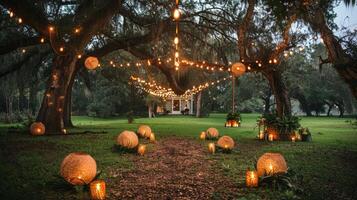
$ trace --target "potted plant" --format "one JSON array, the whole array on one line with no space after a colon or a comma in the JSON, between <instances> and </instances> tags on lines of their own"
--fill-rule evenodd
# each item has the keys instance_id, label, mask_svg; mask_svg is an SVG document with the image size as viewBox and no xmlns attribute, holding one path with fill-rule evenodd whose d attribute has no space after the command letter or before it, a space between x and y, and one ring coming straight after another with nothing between
<instances>
[{"instance_id":1,"label":"potted plant","mask_svg":"<svg viewBox=\"0 0 357 200\"><path fill-rule=\"evenodd\" d=\"M301 135L301 140L304 141L308 142L312 141L312 137L311 133L308 128L303 128L302 126L299 130L299 134Z\"/></svg>"},{"instance_id":2,"label":"potted plant","mask_svg":"<svg viewBox=\"0 0 357 200\"><path fill-rule=\"evenodd\" d=\"M231 112L227 114L226 121L226 127L239 127L241 122L241 118L240 114L236 112L237 113L233 113Z\"/></svg>"},{"instance_id":3,"label":"potted plant","mask_svg":"<svg viewBox=\"0 0 357 200\"><path fill-rule=\"evenodd\" d=\"M296 130L300 127L299 118L295 116L279 118L274 114L267 114L263 115L263 117L265 119L265 123L267 127L267 130L268 134L272 134L274 136L274 140L278 139L283 140L290 140L292 135L294 135Z\"/></svg>"}]
</instances>

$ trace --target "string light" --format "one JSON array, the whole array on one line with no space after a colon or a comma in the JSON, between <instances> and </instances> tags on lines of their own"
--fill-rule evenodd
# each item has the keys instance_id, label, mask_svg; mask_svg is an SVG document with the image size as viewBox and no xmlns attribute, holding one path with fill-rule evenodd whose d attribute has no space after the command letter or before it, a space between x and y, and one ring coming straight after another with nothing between
<instances>
[{"instance_id":1,"label":"string light","mask_svg":"<svg viewBox=\"0 0 357 200\"><path fill-rule=\"evenodd\" d=\"M42 43L44 43L45 39L43 38L41 38L40 41Z\"/></svg>"},{"instance_id":2,"label":"string light","mask_svg":"<svg viewBox=\"0 0 357 200\"><path fill-rule=\"evenodd\" d=\"M59 50L61 52L65 51L64 50L64 47L60 47Z\"/></svg>"},{"instance_id":3,"label":"string light","mask_svg":"<svg viewBox=\"0 0 357 200\"><path fill-rule=\"evenodd\" d=\"M21 23L23 22L22 19L23 18L18 18L18 23L22 24Z\"/></svg>"}]
</instances>

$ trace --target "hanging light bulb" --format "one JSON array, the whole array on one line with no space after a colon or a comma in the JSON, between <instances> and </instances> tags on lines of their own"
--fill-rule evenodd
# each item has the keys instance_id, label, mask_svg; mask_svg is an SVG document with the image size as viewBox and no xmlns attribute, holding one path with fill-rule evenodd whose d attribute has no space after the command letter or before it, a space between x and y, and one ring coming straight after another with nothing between
<instances>
[{"instance_id":1,"label":"hanging light bulb","mask_svg":"<svg viewBox=\"0 0 357 200\"><path fill-rule=\"evenodd\" d=\"M177 20L179 19L181 14L179 9L177 8L176 8L173 13L173 17L176 21Z\"/></svg>"},{"instance_id":2,"label":"hanging light bulb","mask_svg":"<svg viewBox=\"0 0 357 200\"><path fill-rule=\"evenodd\" d=\"M179 39L180 38L176 37L174 39L174 43L176 46L179 42Z\"/></svg>"},{"instance_id":3,"label":"hanging light bulb","mask_svg":"<svg viewBox=\"0 0 357 200\"><path fill-rule=\"evenodd\" d=\"M22 18L19 18L18 20L18 24L19 22L21 25L22 21Z\"/></svg>"},{"instance_id":4,"label":"hanging light bulb","mask_svg":"<svg viewBox=\"0 0 357 200\"><path fill-rule=\"evenodd\" d=\"M42 43L44 43L45 39L43 38L41 38L40 41Z\"/></svg>"},{"instance_id":5,"label":"hanging light bulb","mask_svg":"<svg viewBox=\"0 0 357 200\"><path fill-rule=\"evenodd\" d=\"M175 52L175 58L178 58L179 57L179 53L177 52Z\"/></svg>"}]
</instances>

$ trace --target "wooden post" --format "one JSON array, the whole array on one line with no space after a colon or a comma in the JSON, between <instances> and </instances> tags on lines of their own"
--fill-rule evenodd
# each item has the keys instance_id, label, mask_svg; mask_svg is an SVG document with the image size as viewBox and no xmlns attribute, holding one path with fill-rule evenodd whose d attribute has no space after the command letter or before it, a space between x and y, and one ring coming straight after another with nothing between
<instances>
[{"instance_id":1,"label":"wooden post","mask_svg":"<svg viewBox=\"0 0 357 200\"><path fill-rule=\"evenodd\" d=\"M233 74L232 79L232 113L236 112L235 111L235 77Z\"/></svg>"}]
</instances>

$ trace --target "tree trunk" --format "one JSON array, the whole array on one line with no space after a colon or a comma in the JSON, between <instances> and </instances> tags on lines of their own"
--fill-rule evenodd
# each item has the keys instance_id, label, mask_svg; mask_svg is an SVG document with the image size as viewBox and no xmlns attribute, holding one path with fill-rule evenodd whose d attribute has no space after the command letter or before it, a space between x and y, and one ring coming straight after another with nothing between
<instances>
[{"instance_id":1,"label":"tree trunk","mask_svg":"<svg viewBox=\"0 0 357 200\"><path fill-rule=\"evenodd\" d=\"M68 86L68 93L65 98L63 114L64 126L66 128L73 128L74 126L71 119L72 109L72 90L75 78L76 75L79 68L80 67L76 66L76 71L74 74L71 78L70 82Z\"/></svg>"},{"instance_id":2,"label":"tree trunk","mask_svg":"<svg viewBox=\"0 0 357 200\"><path fill-rule=\"evenodd\" d=\"M151 118L152 116L151 112L152 108L151 109L152 106L150 102L148 105L148 117Z\"/></svg>"},{"instance_id":3,"label":"tree trunk","mask_svg":"<svg viewBox=\"0 0 357 200\"><path fill-rule=\"evenodd\" d=\"M200 92L197 94L196 107L196 117L201 117L201 104L202 92Z\"/></svg>"},{"instance_id":4,"label":"tree trunk","mask_svg":"<svg viewBox=\"0 0 357 200\"><path fill-rule=\"evenodd\" d=\"M30 86L29 102L30 106L29 104L29 109L32 115L35 115L37 103L37 97L36 99L37 93L37 86L38 85L34 84Z\"/></svg>"},{"instance_id":5,"label":"tree trunk","mask_svg":"<svg viewBox=\"0 0 357 200\"><path fill-rule=\"evenodd\" d=\"M269 84L274 95L276 103L276 108L277 116L280 117L287 116L287 117L291 116L291 107L290 98L289 98L287 89L282 79L282 75L281 75L280 71L268 70L270 71L263 71L264 76L268 79Z\"/></svg>"},{"instance_id":6,"label":"tree trunk","mask_svg":"<svg viewBox=\"0 0 357 200\"><path fill-rule=\"evenodd\" d=\"M331 111L334 105L332 104L333 105L329 104L328 103L328 107L327 116L331 116Z\"/></svg>"},{"instance_id":7,"label":"tree trunk","mask_svg":"<svg viewBox=\"0 0 357 200\"><path fill-rule=\"evenodd\" d=\"M75 55L69 55L63 56L56 56L53 61L52 68L51 76L47 84L47 88L37 117L37 121L41 121L45 125L47 134L56 134L61 133L64 126L64 109L66 99L69 100L68 97L69 92L71 92L71 81L74 75L75 69L76 59Z\"/></svg>"}]
</instances>

